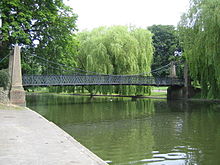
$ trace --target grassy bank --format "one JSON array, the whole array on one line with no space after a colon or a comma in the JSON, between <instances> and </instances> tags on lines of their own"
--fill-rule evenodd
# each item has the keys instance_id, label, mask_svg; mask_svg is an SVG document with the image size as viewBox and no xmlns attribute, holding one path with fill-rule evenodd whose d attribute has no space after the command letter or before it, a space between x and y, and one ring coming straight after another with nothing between
<instances>
[{"instance_id":1,"label":"grassy bank","mask_svg":"<svg viewBox=\"0 0 220 165\"><path fill-rule=\"evenodd\" d=\"M115 93L111 94L101 94L99 93L92 95L93 96L104 97L132 97L149 98L166 98L167 96L167 87L154 87L153 86L152 91L150 95L148 94L140 96L130 95L125 95L113 94ZM36 88L38 89L33 91L29 90L29 93L42 93L59 94L68 95L85 96L91 96L90 94L91 93L86 92L82 93L79 92L73 93L60 92L62 93L56 92L48 92L50 91L46 88Z\"/></svg>"}]
</instances>

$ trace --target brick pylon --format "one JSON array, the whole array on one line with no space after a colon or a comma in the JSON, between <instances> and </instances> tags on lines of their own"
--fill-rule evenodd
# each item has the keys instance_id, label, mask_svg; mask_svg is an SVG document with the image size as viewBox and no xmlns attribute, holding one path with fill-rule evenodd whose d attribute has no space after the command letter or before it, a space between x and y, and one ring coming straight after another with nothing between
<instances>
[{"instance_id":1,"label":"brick pylon","mask_svg":"<svg viewBox=\"0 0 220 165\"><path fill-rule=\"evenodd\" d=\"M11 77L11 82L10 97L10 103L16 105L22 106L26 106L25 93L22 83L21 63L20 47L17 44L14 48L14 52L15 53L11 54L9 65L9 74Z\"/></svg>"}]
</instances>

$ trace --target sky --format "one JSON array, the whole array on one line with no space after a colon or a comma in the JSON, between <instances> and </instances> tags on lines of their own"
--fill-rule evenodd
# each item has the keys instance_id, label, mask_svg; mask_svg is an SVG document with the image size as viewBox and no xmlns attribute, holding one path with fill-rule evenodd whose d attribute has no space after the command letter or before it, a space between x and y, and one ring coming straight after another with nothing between
<instances>
[{"instance_id":1,"label":"sky","mask_svg":"<svg viewBox=\"0 0 220 165\"><path fill-rule=\"evenodd\" d=\"M123 25L130 25L145 28L152 25L157 24L168 25L172 25L176 26L178 23L182 14L187 11L189 0L64 0L65 4L66 4L72 7L74 12L78 15L77 26L80 31L87 29L88 30L102 26Z\"/></svg>"}]
</instances>

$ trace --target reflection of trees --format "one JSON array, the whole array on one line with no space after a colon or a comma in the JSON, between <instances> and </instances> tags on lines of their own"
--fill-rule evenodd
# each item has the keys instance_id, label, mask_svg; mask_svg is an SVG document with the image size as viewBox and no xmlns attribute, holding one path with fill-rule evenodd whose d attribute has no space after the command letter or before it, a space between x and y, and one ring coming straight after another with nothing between
<instances>
[{"instance_id":1,"label":"reflection of trees","mask_svg":"<svg viewBox=\"0 0 220 165\"><path fill-rule=\"evenodd\" d=\"M90 149L98 155L105 160L113 160L114 163L130 162L146 158L146 153L150 154L152 152L152 148L154 144L154 140L153 138L149 120L142 119L142 121L134 119L127 119L125 120L111 121L101 122L97 123L72 125L65 126L62 128L72 135L84 145Z\"/></svg>"},{"instance_id":2,"label":"reflection of trees","mask_svg":"<svg viewBox=\"0 0 220 165\"><path fill-rule=\"evenodd\" d=\"M153 134L155 142L155 148L163 152L169 152L177 146L185 146L180 151L187 153L189 158L189 162L193 164L205 164L209 165L216 164L220 164L220 159L218 155L220 151L220 123L219 121L220 117L220 113L217 113L217 105L212 103L198 102L188 102L176 101L174 102L168 102L167 104L159 102L155 102L155 114L153 120Z\"/></svg>"},{"instance_id":3,"label":"reflection of trees","mask_svg":"<svg viewBox=\"0 0 220 165\"><path fill-rule=\"evenodd\" d=\"M198 148L200 152L195 152L195 154L194 158L198 164L208 164L212 165L216 164L220 164L219 151L220 153L220 124L219 120L220 118L220 114L218 113L218 109L215 104L211 103L204 103L198 102L200 103L190 103L189 107L191 107L190 113L187 113L186 123L183 131L182 136L186 137L187 143L196 148Z\"/></svg>"},{"instance_id":4,"label":"reflection of trees","mask_svg":"<svg viewBox=\"0 0 220 165\"><path fill-rule=\"evenodd\" d=\"M31 99L41 104L30 105L31 108L36 109L39 113L43 115L48 119L59 125L59 123L63 125L73 123L73 124L80 123L90 123L104 121L122 120L127 119L142 118L150 115L154 113L154 106L152 100L146 100L130 101L130 99L116 98L93 98L92 100L87 97L60 96L56 95L40 95L36 97L29 98L31 103Z\"/></svg>"},{"instance_id":5,"label":"reflection of trees","mask_svg":"<svg viewBox=\"0 0 220 165\"><path fill-rule=\"evenodd\" d=\"M187 153L189 158L189 164L202 164L211 165L220 164L220 158L218 155L220 151L220 116L218 104L201 102L187 102L177 101L173 102L145 100L130 101L129 99L94 98L90 101L88 97L52 96L53 97L43 96L31 98L33 102L40 103L32 106L33 109L37 109L37 111L75 137L86 146L104 159L110 159L120 163L120 160L129 162L139 159L151 158L151 150L158 150L162 153L167 153L174 149ZM182 148L177 146L186 146Z\"/></svg>"},{"instance_id":6,"label":"reflection of trees","mask_svg":"<svg viewBox=\"0 0 220 165\"><path fill-rule=\"evenodd\" d=\"M182 130L182 126L184 117L184 113L182 112L181 112L180 108L175 108L178 107L183 107L182 105L180 106L175 105L165 101L155 101L154 103L156 112L153 118L152 123L153 133L155 141L155 150L159 150L160 152L165 153L170 152L176 146L183 145L185 144L179 144L181 143L178 136L179 134Z\"/></svg>"},{"instance_id":7,"label":"reflection of trees","mask_svg":"<svg viewBox=\"0 0 220 165\"><path fill-rule=\"evenodd\" d=\"M154 141L151 129L151 117L154 113L154 105L152 100L142 100L132 101L128 100L103 98L99 100L95 98L92 101L84 100L85 103L82 104L83 100L78 100L73 101L74 97L57 97L51 97L52 101L46 99L48 104L53 103L48 107L46 103L36 108L42 113L44 108L46 110L45 117L53 121L83 144L105 160L113 160L113 162L130 162L146 158L146 153L148 153L150 158L151 156L152 149L154 145ZM70 98L75 104L68 104ZM54 105L56 101L60 106ZM44 101L43 99L39 101Z\"/></svg>"}]
</instances>

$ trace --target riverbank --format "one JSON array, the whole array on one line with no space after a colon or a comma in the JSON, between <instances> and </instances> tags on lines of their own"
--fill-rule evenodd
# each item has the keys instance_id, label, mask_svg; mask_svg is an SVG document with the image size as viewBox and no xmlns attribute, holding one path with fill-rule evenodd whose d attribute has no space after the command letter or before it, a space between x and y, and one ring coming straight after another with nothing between
<instances>
[{"instance_id":1,"label":"riverbank","mask_svg":"<svg viewBox=\"0 0 220 165\"><path fill-rule=\"evenodd\" d=\"M8 164L13 165L17 164L28 165L90 165L106 165L106 163L94 154L57 126L43 117L37 113L27 108L14 107L10 106L5 106L0 103L0 130L1 134L0 139L0 164Z\"/></svg>"},{"instance_id":2,"label":"riverbank","mask_svg":"<svg viewBox=\"0 0 220 165\"><path fill-rule=\"evenodd\" d=\"M105 160L109 160L109 164L184 164L186 161L192 164L199 163L195 160L201 160L201 151L205 156L211 159L205 160L201 164L215 164L219 159L215 156L220 152L216 146L220 138L217 131L220 126L219 122L220 114L219 112L220 104L200 101L175 100L143 99L138 99L134 101L130 98L93 97L95 98L66 95L33 94L27 97L29 107L44 116L50 121L56 123L60 127L89 148L95 153ZM187 158L178 160L167 160L162 159L162 162L150 162L155 161L154 154L159 154L178 153L178 152L187 154ZM206 140L211 138L211 140Z\"/></svg>"},{"instance_id":3,"label":"riverbank","mask_svg":"<svg viewBox=\"0 0 220 165\"><path fill-rule=\"evenodd\" d=\"M131 95L126 95L110 94L93 94L93 95L86 93L72 93L74 94L68 93L54 93L38 92L29 92L25 94L42 94L63 95L79 96L94 97L117 97L122 98L120 97L127 98L133 98L131 99L143 98L160 99L167 99L166 94L166 92L162 91L155 91L153 95L137 95L139 96Z\"/></svg>"},{"instance_id":4,"label":"riverbank","mask_svg":"<svg viewBox=\"0 0 220 165\"><path fill-rule=\"evenodd\" d=\"M53 92L48 92L50 91L46 88L37 88L36 91L28 91L27 94L29 93L40 94L51 94L66 95L81 96L104 97L116 97L139 98L145 98L162 99L166 99L167 97L167 87L153 87L153 88L150 95L147 94L143 95L137 95L137 96L133 94L134 95L128 95L112 94L99 94L99 93L91 95L89 92L81 93L73 93L59 92L61 93Z\"/></svg>"},{"instance_id":5,"label":"riverbank","mask_svg":"<svg viewBox=\"0 0 220 165\"><path fill-rule=\"evenodd\" d=\"M149 96L144 95L139 96L129 95L119 95L115 94L111 95L107 94L108 95L102 94L94 94L94 95L78 93L79 94L63 93L54 93L36 92L29 92L25 94L43 94L47 95L47 94L51 95L55 95L72 96L77 96L94 97L98 97L115 98L131 98L132 100L141 99L164 99L162 100L167 99L166 95L166 91L162 90L153 90L154 94ZM194 97L196 98L180 99L175 99L178 100L182 100L190 102L200 102L198 101L207 102L214 102L219 103L220 101L220 99L210 99L198 98Z\"/></svg>"}]
</instances>

